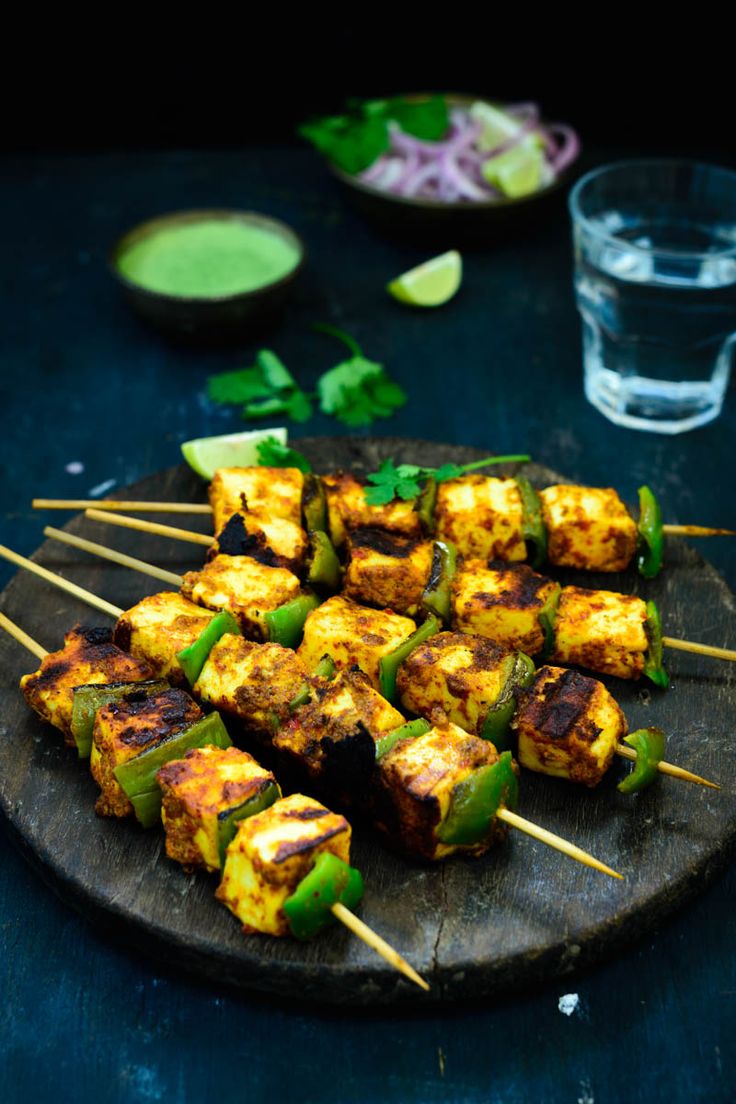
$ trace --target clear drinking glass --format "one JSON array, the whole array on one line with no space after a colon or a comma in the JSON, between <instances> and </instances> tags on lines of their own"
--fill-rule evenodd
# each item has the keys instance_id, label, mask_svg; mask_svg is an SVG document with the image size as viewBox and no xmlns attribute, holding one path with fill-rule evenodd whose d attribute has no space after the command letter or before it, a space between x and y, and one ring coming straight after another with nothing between
<instances>
[{"instance_id":1,"label":"clear drinking glass","mask_svg":"<svg viewBox=\"0 0 736 1104\"><path fill-rule=\"evenodd\" d=\"M720 414L736 344L736 172L702 164L664 160L623 162L599 168L583 177L572 190L569 203L573 222L576 300L583 322L585 394L590 402L613 422L624 426L673 434L705 424Z\"/></svg>"}]
</instances>

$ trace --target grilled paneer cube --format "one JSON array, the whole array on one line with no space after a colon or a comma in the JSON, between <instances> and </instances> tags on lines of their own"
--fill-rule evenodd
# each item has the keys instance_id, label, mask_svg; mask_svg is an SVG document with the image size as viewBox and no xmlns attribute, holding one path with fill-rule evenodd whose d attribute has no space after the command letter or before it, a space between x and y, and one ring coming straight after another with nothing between
<instances>
[{"instance_id":1,"label":"grilled paneer cube","mask_svg":"<svg viewBox=\"0 0 736 1104\"><path fill-rule=\"evenodd\" d=\"M497 839L506 834L503 823L494 819L486 838L471 844L445 844L438 838L437 831L450 812L455 787L470 777L477 768L494 764L499 757L492 743L469 734L452 723L437 724L423 735L400 741L380 759L378 764L374 811L376 826L388 836L393 845L414 856L436 861L458 851L474 855L482 854Z\"/></svg>"},{"instance_id":2,"label":"grilled paneer cube","mask_svg":"<svg viewBox=\"0 0 736 1104\"><path fill-rule=\"evenodd\" d=\"M553 666L543 666L538 671L531 687L520 692L515 720L511 723L518 733L518 760L521 765L531 770L593 786L597 785L611 764L617 745L627 732L626 720L619 706L601 682L577 672Z\"/></svg>"},{"instance_id":3,"label":"grilled paneer cube","mask_svg":"<svg viewBox=\"0 0 736 1104\"><path fill-rule=\"evenodd\" d=\"M235 837L228 847L222 881L215 894L240 920L246 933L260 932L278 936L290 934L289 922L283 911L284 901L293 894L299 883L310 871L319 855L327 851L349 864L351 827L345 818L332 812L315 800L300 794L294 794L277 802L264 811L241 822Z\"/></svg>"},{"instance_id":4,"label":"grilled paneer cube","mask_svg":"<svg viewBox=\"0 0 736 1104\"><path fill-rule=\"evenodd\" d=\"M133 813L133 806L112 773L116 767L189 727L202 717L201 709L186 692L180 689L172 688L150 696L131 694L128 698L110 703L98 710L93 730L90 764L91 772L101 791L95 807L100 816L124 817Z\"/></svg>"},{"instance_id":5,"label":"grilled paneer cube","mask_svg":"<svg viewBox=\"0 0 736 1104\"><path fill-rule=\"evenodd\" d=\"M372 527L415 538L421 537L421 523L413 501L395 500L384 505L372 506L365 502L365 485L354 475L340 471L323 477L327 500L330 536L334 545L338 547L343 544L349 531L361 528Z\"/></svg>"},{"instance_id":6,"label":"grilled paneer cube","mask_svg":"<svg viewBox=\"0 0 736 1104\"><path fill-rule=\"evenodd\" d=\"M21 678L20 687L27 703L44 720L58 728L63 734L65 743L71 746L75 743L71 730L74 687L83 685L116 682L137 682L151 678L154 672L144 660L127 654L112 643L112 631L105 628L85 628L78 625L65 635L63 649L45 656L38 670Z\"/></svg>"},{"instance_id":7,"label":"grilled paneer cube","mask_svg":"<svg viewBox=\"0 0 736 1104\"><path fill-rule=\"evenodd\" d=\"M275 733L273 745L286 755L311 777L345 798L358 796L374 770L376 757L376 740L404 724L404 717L371 686L368 676L358 669L339 672L332 680L316 677L309 680L311 701L297 710L292 719Z\"/></svg>"},{"instance_id":8,"label":"grilled paneer cube","mask_svg":"<svg viewBox=\"0 0 736 1104\"><path fill-rule=\"evenodd\" d=\"M613 572L624 571L635 555L637 543L637 526L616 491L611 488L592 488L581 486L560 484L551 486L539 492L544 522L548 535L548 559L551 564L594 571Z\"/></svg>"},{"instance_id":9,"label":"grilled paneer cube","mask_svg":"<svg viewBox=\"0 0 736 1104\"><path fill-rule=\"evenodd\" d=\"M343 589L345 596L378 608L389 608L399 613L413 616L420 610L424 590L430 577L433 558L433 542L404 537L377 529L369 528L351 532L348 539L348 560Z\"/></svg>"},{"instance_id":10,"label":"grilled paneer cube","mask_svg":"<svg viewBox=\"0 0 736 1104\"><path fill-rule=\"evenodd\" d=\"M162 792L162 820L166 835L166 852L168 857L188 868L203 867L210 871L220 870L224 827L227 834L226 842L233 838L236 822L258 811L262 801L271 804L280 794L274 775L259 765L251 755L234 747L224 749L212 746L189 749L182 759L173 760L158 771L156 778Z\"/></svg>"},{"instance_id":11,"label":"grilled paneer cube","mask_svg":"<svg viewBox=\"0 0 736 1104\"><path fill-rule=\"evenodd\" d=\"M208 555L208 560L219 554L234 556L243 555L248 556L270 566L284 567L296 571L303 565L308 545L306 533L299 525L287 519L272 517L261 511L240 511L233 514L219 533Z\"/></svg>"},{"instance_id":12,"label":"grilled paneer cube","mask_svg":"<svg viewBox=\"0 0 736 1104\"><path fill-rule=\"evenodd\" d=\"M247 556L218 555L200 570L186 573L182 582L182 594L199 605L215 611L227 610L235 617L245 635L255 639L267 639L267 631L264 621L264 615L297 597L301 589L300 579L287 569L264 565Z\"/></svg>"},{"instance_id":13,"label":"grilled paneer cube","mask_svg":"<svg viewBox=\"0 0 736 1104\"><path fill-rule=\"evenodd\" d=\"M399 669L397 684L402 706L417 715L429 718L440 708L448 719L469 733L480 734L488 709L496 703L506 683L508 659L511 653L482 637L464 633L440 632L415 648Z\"/></svg>"},{"instance_id":14,"label":"grilled paneer cube","mask_svg":"<svg viewBox=\"0 0 736 1104\"><path fill-rule=\"evenodd\" d=\"M380 689L379 668L381 658L392 651L416 630L416 625L411 619L383 610L379 611L363 607L346 598L336 596L329 599L310 613L305 622L303 640L298 650L300 656L310 670L314 669L324 655L329 655L340 670L358 666L368 676L374 688Z\"/></svg>"},{"instance_id":15,"label":"grilled paneer cube","mask_svg":"<svg viewBox=\"0 0 736 1104\"><path fill-rule=\"evenodd\" d=\"M232 634L225 634L212 648L194 687L194 692L198 698L212 705L220 712L236 716L252 731L269 739L276 727L290 717L289 705L308 677L308 669L294 651L275 643L257 643Z\"/></svg>"},{"instance_id":16,"label":"grilled paneer cube","mask_svg":"<svg viewBox=\"0 0 736 1104\"><path fill-rule=\"evenodd\" d=\"M438 484L435 511L436 536L440 539L452 542L460 555L469 558L510 562L525 560L527 555L523 532L523 515L521 495L515 480L470 473Z\"/></svg>"},{"instance_id":17,"label":"grilled paneer cube","mask_svg":"<svg viewBox=\"0 0 736 1104\"><path fill-rule=\"evenodd\" d=\"M628 679L636 679L642 673L649 644L646 632L647 612L646 604L640 597L569 586L562 589L554 626L554 645L550 659L557 662L582 666L595 671Z\"/></svg>"},{"instance_id":18,"label":"grilled paneer cube","mask_svg":"<svg viewBox=\"0 0 736 1104\"><path fill-rule=\"evenodd\" d=\"M214 532L219 533L233 514L244 509L251 511L260 511L272 518L283 518L299 526L301 522L302 491L304 479L301 471L294 468L278 468L255 466L222 468L217 470L209 488L209 498L214 517Z\"/></svg>"},{"instance_id":19,"label":"grilled paneer cube","mask_svg":"<svg viewBox=\"0 0 736 1104\"><path fill-rule=\"evenodd\" d=\"M195 604L176 592L172 591L156 594L145 598L123 614L115 624L114 639L116 644L133 655L147 661L157 676L164 677L176 685L188 686L187 680L177 658L177 653L195 642L213 617L214 613Z\"/></svg>"},{"instance_id":20,"label":"grilled paneer cube","mask_svg":"<svg viewBox=\"0 0 736 1104\"><path fill-rule=\"evenodd\" d=\"M555 591L557 583L536 573L527 564L508 566L498 563L487 565L484 561L470 560L461 565L456 574L453 584L453 626L458 630L483 636L508 649L518 649L530 655L538 653L544 645L544 634L539 622L539 615Z\"/></svg>"}]
</instances>

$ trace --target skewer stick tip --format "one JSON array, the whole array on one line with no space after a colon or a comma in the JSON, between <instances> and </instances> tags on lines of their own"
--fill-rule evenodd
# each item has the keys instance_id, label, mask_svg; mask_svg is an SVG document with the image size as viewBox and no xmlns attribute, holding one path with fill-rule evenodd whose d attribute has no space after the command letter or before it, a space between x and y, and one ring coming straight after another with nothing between
<instances>
[{"instance_id":1,"label":"skewer stick tip","mask_svg":"<svg viewBox=\"0 0 736 1104\"><path fill-rule=\"evenodd\" d=\"M500 808L497 812L498 818L573 859L600 872L616 879L623 880L623 875L614 870L582 849L559 836L529 821L508 809Z\"/></svg>"},{"instance_id":2,"label":"skewer stick tip","mask_svg":"<svg viewBox=\"0 0 736 1104\"><path fill-rule=\"evenodd\" d=\"M425 991L429 991L430 986L396 950L346 907L339 902L332 905L332 913L359 938L380 955L386 961L405 976Z\"/></svg>"}]
</instances>

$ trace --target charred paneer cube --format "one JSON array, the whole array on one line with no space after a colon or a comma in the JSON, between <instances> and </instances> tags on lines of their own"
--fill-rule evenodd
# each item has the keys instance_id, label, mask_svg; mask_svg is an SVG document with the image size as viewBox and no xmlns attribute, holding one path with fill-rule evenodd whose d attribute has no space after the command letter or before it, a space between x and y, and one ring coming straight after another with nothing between
<instances>
[{"instance_id":1,"label":"charred paneer cube","mask_svg":"<svg viewBox=\"0 0 736 1104\"><path fill-rule=\"evenodd\" d=\"M263 511L241 511L232 514L218 535L208 555L209 560L220 554L235 556L248 556L266 565L286 568L296 572L303 566L307 551L308 543L305 531L291 520L270 516Z\"/></svg>"},{"instance_id":2,"label":"charred paneer cube","mask_svg":"<svg viewBox=\"0 0 736 1104\"><path fill-rule=\"evenodd\" d=\"M601 682L578 672L552 666L543 666L538 671L531 687L519 693L517 712L513 724L518 736L518 761L527 769L591 786L597 785L610 766L618 744L628 731L626 720L619 706Z\"/></svg>"},{"instance_id":3,"label":"charred paneer cube","mask_svg":"<svg viewBox=\"0 0 736 1104\"><path fill-rule=\"evenodd\" d=\"M333 679L314 677L309 680L310 701L297 710L291 720L276 732L272 744L310 777L341 796L356 797L374 771L376 758L376 741L404 723L404 717L372 687L368 676L358 669L337 672Z\"/></svg>"},{"instance_id":4,"label":"charred paneer cube","mask_svg":"<svg viewBox=\"0 0 736 1104\"><path fill-rule=\"evenodd\" d=\"M310 670L315 668L324 655L329 655L340 670L358 666L368 676L375 689L380 689L379 671L380 661L416 630L415 622L409 618L383 610L376 610L361 606L347 598L335 595L311 612L305 622L303 640L298 650L300 656Z\"/></svg>"},{"instance_id":5,"label":"charred paneer cube","mask_svg":"<svg viewBox=\"0 0 736 1104\"><path fill-rule=\"evenodd\" d=\"M177 657L177 653L193 644L213 618L214 613L195 604L177 592L172 591L159 593L145 598L123 614L115 624L114 639L116 644L133 655L147 661L157 676L166 678L174 684L186 687L188 683Z\"/></svg>"},{"instance_id":6,"label":"charred paneer cube","mask_svg":"<svg viewBox=\"0 0 736 1104\"><path fill-rule=\"evenodd\" d=\"M351 531L348 540L348 559L343 588L344 595L359 602L382 609L387 608L412 617L420 610L423 594L431 574L434 546L432 541L414 539L372 528Z\"/></svg>"},{"instance_id":7,"label":"charred paneer cube","mask_svg":"<svg viewBox=\"0 0 736 1104\"><path fill-rule=\"evenodd\" d=\"M352 474L340 471L323 477L322 481L326 491L330 537L336 548L343 544L349 532L356 529L371 527L414 538L421 538L421 522L413 501L396 500L383 505L369 505L365 499L365 483Z\"/></svg>"},{"instance_id":8,"label":"charred paneer cube","mask_svg":"<svg viewBox=\"0 0 736 1104\"><path fill-rule=\"evenodd\" d=\"M539 492L544 523L548 533L548 559L551 564L595 571L616 572L625 570L635 555L637 543L637 526L617 492L611 488L594 488L558 483Z\"/></svg>"},{"instance_id":9,"label":"charred paneer cube","mask_svg":"<svg viewBox=\"0 0 736 1104\"><path fill-rule=\"evenodd\" d=\"M526 560L527 554L523 531L523 511L520 491L515 480L470 473L438 484L435 511L436 536L440 539L452 542L460 555L470 559L497 560L508 562Z\"/></svg>"},{"instance_id":10,"label":"charred paneer cube","mask_svg":"<svg viewBox=\"0 0 736 1104\"><path fill-rule=\"evenodd\" d=\"M308 678L308 669L294 651L275 643L257 643L233 634L225 634L212 648L194 687L195 695L221 712L237 717L254 733L269 740L275 728L290 717L289 705Z\"/></svg>"},{"instance_id":11,"label":"charred paneer cube","mask_svg":"<svg viewBox=\"0 0 736 1104\"><path fill-rule=\"evenodd\" d=\"M602 673L626 679L636 679L642 673L649 644L646 631L647 615L646 603L639 597L569 586L562 589L554 626L554 646L549 659L560 663L578 665Z\"/></svg>"},{"instance_id":12,"label":"charred paneer cube","mask_svg":"<svg viewBox=\"0 0 736 1104\"><path fill-rule=\"evenodd\" d=\"M439 838L438 831L450 813L456 788L469 779L478 768L493 765L499 757L492 743L469 734L449 721L436 725L423 735L400 741L379 760L376 778L374 809L375 823L396 847L414 856L435 862L459 851L473 855L483 854L495 840L503 837L506 831L502 822L494 819L485 837L471 844L446 844Z\"/></svg>"},{"instance_id":13,"label":"charred paneer cube","mask_svg":"<svg viewBox=\"0 0 736 1104\"><path fill-rule=\"evenodd\" d=\"M190 869L204 867L211 872L222 868L226 848L235 833L239 821L268 807L281 796L274 774L259 765L251 755L234 747L224 749L213 746L189 749L183 758L169 762L157 772L156 779L162 791L162 819L166 837L166 852L168 857Z\"/></svg>"},{"instance_id":14,"label":"charred paneer cube","mask_svg":"<svg viewBox=\"0 0 736 1104\"><path fill-rule=\"evenodd\" d=\"M471 734L480 734L488 711L498 700L506 684L509 657L514 654L482 637L465 633L441 632L416 647L399 669L397 684L402 707L422 717L431 718L437 709L441 709L447 719Z\"/></svg>"},{"instance_id":15,"label":"charred paneer cube","mask_svg":"<svg viewBox=\"0 0 736 1104\"><path fill-rule=\"evenodd\" d=\"M272 518L283 518L299 526L301 522L302 493L304 480L303 473L297 468L277 468L262 466L230 467L217 469L209 488L209 498L214 517L214 532L219 533L233 514L244 509L251 511L262 511Z\"/></svg>"},{"instance_id":16,"label":"charred paneer cube","mask_svg":"<svg viewBox=\"0 0 736 1104\"><path fill-rule=\"evenodd\" d=\"M215 894L241 922L246 933L259 932L279 936L290 934L289 923L282 905L295 891L300 881L309 873L320 854L328 852L349 864L351 829L346 818L332 812L315 800L300 794L295 794L276 802L264 811L241 822L234 838L228 846L222 880Z\"/></svg>"},{"instance_id":17,"label":"charred paneer cube","mask_svg":"<svg viewBox=\"0 0 736 1104\"><path fill-rule=\"evenodd\" d=\"M536 573L527 565L506 565L497 562L488 564L480 560L468 560L458 569L453 584L453 627L460 631L483 636L508 649L518 649L531 656L541 651L545 642L544 632L539 620L540 615L558 591L558 584Z\"/></svg>"},{"instance_id":18,"label":"charred paneer cube","mask_svg":"<svg viewBox=\"0 0 736 1104\"><path fill-rule=\"evenodd\" d=\"M112 643L112 631L105 628L85 628L77 626L64 635L64 648L45 656L38 671L21 677L20 687L27 703L44 720L58 728L63 734L65 743L71 746L75 743L71 730L74 690L77 686L115 682L136 682L150 679L155 672L144 659L131 656Z\"/></svg>"},{"instance_id":19,"label":"charred paneer cube","mask_svg":"<svg viewBox=\"0 0 736 1104\"><path fill-rule=\"evenodd\" d=\"M113 702L98 710L93 729L90 764L91 772L101 791L95 807L99 816L124 817L133 813L133 806L114 776L115 768L191 726L203 716L200 708L186 692L176 687L148 696L131 694L128 698Z\"/></svg>"},{"instance_id":20,"label":"charred paneer cube","mask_svg":"<svg viewBox=\"0 0 736 1104\"><path fill-rule=\"evenodd\" d=\"M214 611L226 610L234 616L245 635L258 640L267 639L268 635L264 619L265 614L276 609L300 595L301 583L297 576L287 569L265 565L247 556L218 555L198 571L186 572L182 582L182 595L199 605Z\"/></svg>"}]
</instances>

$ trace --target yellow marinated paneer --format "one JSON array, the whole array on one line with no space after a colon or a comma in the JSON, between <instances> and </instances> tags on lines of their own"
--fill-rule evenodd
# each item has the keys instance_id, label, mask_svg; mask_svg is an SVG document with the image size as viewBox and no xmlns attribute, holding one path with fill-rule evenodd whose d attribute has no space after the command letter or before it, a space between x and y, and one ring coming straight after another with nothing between
<instances>
[{"instance_id":1,"label":"yellow marinated paneer","mask_svg":"<svg viewBox=\"0 0 736 1104\"><path fill-rule=\"evenodd\" d=\"M20 687L27 703L44 720L55 726L63 733L65 744L75 746L71 728L74 688L81 685L115 682L136 682L152 678L154 671L145 661L127 654L113 644L111 630L100 628L86 629L78 625L65 635L63 649L45 656L38 671L21 677Z\"/></svg>"},{"instance_id":2,"label":"yellow marinated paneer","mask_svg":"<svg viewBox=\"0 0 736 1104\"><path fill-rule=\"evenodd\" d=\"M264 565L247 556L218 555L198 571L186 572L182 582L182 594L197 604L215 611L227 610L235 617L243 633L255 639L267 639L264 615L297 597L301 590L300 579L287 569Z\"/></svg>"},{"instance_id":3,"label":"yellow marinated paneer","mask_svg":"<svg viewBox=\"0 0 736 1104\"><path fill-rule=\"evenodd\" d=\"M177 653L195 642L214 616L214 613L195 604L175 591L158 593L145 598L123 614L118 620L114 629L114 639L116 644L133 655L147 661L155 674L181 686L189 686L177 658Z\"/></svg>"},{"instance_id":4,"label":"yellow marinated paneer","mask_svg":"<svg viewBox=\"0 0 736 1104\"><path fill-rule=\"evenodd\" d=\"M162 792L162 819L166 837L166 852L168 857L188 868L203 867L210 871L219 870L221 829L223 822L234 827L234 822L246 815L248 806L273 794L280 796L274 775L259 765L251 755L234 747L224 749L213 746L189 749L182 759L171 761L158 771L156 778Z\"/></svg>"},{"instance_id":5,"label":"yellow marinated paneer","mask_svg":"<svg viewBox=\"0 0 736 1104\"><path fill-rule=\"evenodd\" d=\"M403 724L405 719L389 702L373 689L367 676L360 670L340 671L332 680L316 677L309 680L311 701L299 708L291 720L276 732L272 745L288 756L298 767L327 788L355 799L375 769L376 741Z\"/></svg>"},{"instance_id":6,"label":"yellow marinated paneer","mask_svg":"<svg viewBox=\"0 0 736 1104\"><path fill-rule=\"evenodd\" d=\"M472 473L438 484L435 515L436 536L454 543L459 554L467 558L512 562L525 560L527 556L526 546L523 535L523 515L521 495L515 480L492 477Z\"/></svg>"},{"instance_id":7,"label":"yellow marinated paneer","mask_svg":"<svg viewBox=\"0 0 736 1104\"><path fill-rule=\"evenodd\" d=\"M283 911L284 901L294 893L299 883L311 870L319 855L327 851L349 864L351 829L346 818L332 812L315 800L300 794L295 794L274 803L266 810L241 822L236 835L228 847L222 881L216 892L218 899L229 908L241 922L245 933L259 932L279 936L290 934L289 922Z\"/></svg>"},{"instance_id":8,"label":"yellow marinated paneer","mask_svg":"<svg viewBox=\"0 0 736 1104\"><path fill-rule=\"evenodd\" d=\"M591 786L597 785L610 766L618 744L628 731L626 720L619 706L601 682L577 672L553 666L543 666L538 671L531 687L519 692L518 707L513 724L518 736L518 761L527 769Z\"/></svg>"},{"instance_id":9,"label":"yellow marinated paneer","mask_svg":"<svg viewBox=\"0 0 736 1104\"><path fill-rule=\"evenodd\" d=\"M374 688L380 689L379 668L381 658L393 650L416 630L414 620L386 611L369 609L340 596L334 596L312 611L306 619L303 640L297 652L310 670L314 669L324 655L329 655L340 670L358 666L368 676Z\"/></svg>"},{"instance_id":10,"label":"yellow marinated paneer","mask_svg":"<svg viewBox=\"0 0 736 1104\"><path fill-rule=\"evenodd\" d=\"M365 502L365 485L354 475L341 471L322 477L327 499L330 537L336 547L343 545L349 531L362 528L372 527L414 538L421 537L421 525L414 501L395 500L384 505L372 506Z\"/></svg>"},{"instance_id":11,"label":"yellow marinated paneer","mask_svg":"<svg viewBox=\"0 0 736 1104\"><path fill-rule=\"evenodd\" d=\"M442 632L415 648L398 670L397 685L402 707L429 720L439 708L447 719L470 733L479 734L489 708L495 704L506 683L506 663L512 653L479 636L464 633Z\"/></svg>"},{"instance_id":12,"label":"yellow marinated paneer","mask_svg":"<svg viewBox=\"0 0 736 1104\"><path fill-rule=\"evenodd\" d=\"M492 743L471 735L452 723L436 724L424 735L399 742L379 760L374 811L376 825L391 841L393 845L414 856L436 861L456 852L477 855L484 853L495 840L506 834L503 823L494 819L489 834L483 839L470 845L447 845L438 840L436 831L449 813L455 787L469 777L477 768L496 763L498 755Z\"/></svg>"},{"instance_id":13,"label":"yellow marinated paneer","mask_svg":"<svg viewBox=\"0 0 736 1104\"><path fill-rule=\"evenodd\" d=\"M575 664L592 670L626 679L637 679L643 671L648 642L645 626L647 621L646 603L640 598L611 592L569 586L563 588L555 621L554 645L550 660L566 664Z\"/></svg>"},{"instance_id":14,"label":"yellow marinated paneer","mask_svg":"<svg viewBox=\"0 0 736 1104\"><path fill-rule=\"evenodd\" d=\"M489 565L479 560L470 560L461 565L455 576L452 595L453 627L458 630L483 636L508 649L518 649L533 656L543 648L544 634L539 622L539 614L558 586L553 581L536 573L526 564L510 566L496 563Z\"/></svg>"},{"instance_id":15,"label":"yellow marinated paneer","mask_svg":"<svg viewBox=\"0 0 736 1104\"><path fill-rule=\"evenodd\" d=\"M428 583L432 568L434 548L433 542L404 537L377 529L369 528L353 531L348 538L348 562L344 580L343 592L345 596L368 605L389 609L412 616L420 610L424 590Z\"/></svg>"},{"instance_id":16,"label":"yellow marinated paneer","mask_svg":"<svg viewBox=\"0 0 736 1104\"><path fill-rule=\"evenodd\" d=\"M214 517L214 532L219 533L233 514L244 509L252 511L262 511L271 518L283 518L299 526L301 522L302 494L304 478L300 470L293 468L277 468L260 466L246 467L230 467L217 469L209 488L209 498Z\"/></svg>"},{"instance_id":17,"label":"yellow marinated paneer","mask_svg":"<svg viewBox=\"0 0 736 1104\"><path fill-rule=\"evenodd\" d=\"M284 567L296 571L303 565L308 545L306 533L301 527L290 520L270 516L264 511L241 511L233 514L219 533L208 555L208 560L219 554L248 556L270 566Z\"/></svg>"},{"instance_id":18,"label":"yellow marinated paneer","mask_svg":"<svg viewBox=\"0 0 736 1104\"><path fill-rule=\"evenodd\" d=\"M152 695L132 694L128 697L108 704L97 711L93 728L90 764L91 772L101 791L95 809L99 816L124 817L133 813L133 807L114 776L115 768L195 723L203 716L200 708L186 692L180 689L172 688Z\"/></svg>"},{"instance_id":19,"label":"yellow marinated paneer","mask_svg":"<svg viewBox=\"0 0 736 1104\"><path fill-rule=\"evenodd\" d=\"M616 491L611 488L594 488L562 484L551 486L539 492L544 522L548 535L548 559L551 564L595 571L616 572L625 570L635 555L637 543L637 526Z\"/></svg>"},{"instance_id":20,"label":"yellow marinated paneer","mask_svg":"<svg viewBox=\"0 0 736 1104\"><path fill-rule=\"evenodd\" d=\"M289 704L299 691L308 677L307 667L295 652L276 643L255 643L237 635L225 634L212 648L194 687L196 697L213 706L220 712L236 716L252 731L269 739L275 728L290 716Z\"/></svg>"}]
</instances>

